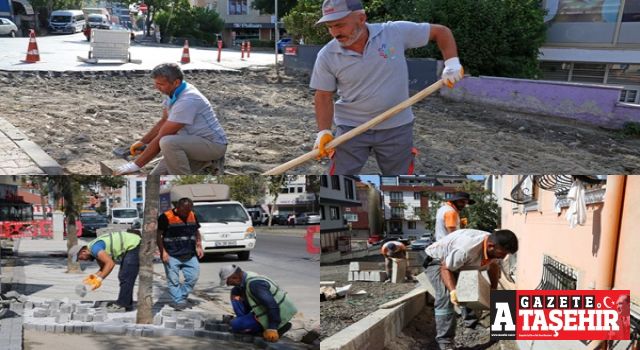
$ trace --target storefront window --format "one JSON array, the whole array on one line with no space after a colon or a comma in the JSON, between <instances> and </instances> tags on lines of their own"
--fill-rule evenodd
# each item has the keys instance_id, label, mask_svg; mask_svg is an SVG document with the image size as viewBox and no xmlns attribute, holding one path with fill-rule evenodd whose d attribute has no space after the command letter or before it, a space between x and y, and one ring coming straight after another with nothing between
<instances>
[{"instance_id":1,"label":"storefront window","mask_svg":"<svg viewBox=\"0 0 640 350\"><path fill-rule=\"evenodd\" d=\"M640 43L640 1L626 1L623 12L622 21L618 42L621 43Z\"/></svg>"},{"instance_id":2,"label":"storefront window","mask_svg":"<svg viewBox=\"0 0 640 350\"><path fill-rule=\"evenodd\" d=\"M614 38L615 29L620 7L620 0L546 0L544 5L548 12L544 19L549 25L547 36L548 42L585 43L612 43Z\"/></svg>"}]
</instances>

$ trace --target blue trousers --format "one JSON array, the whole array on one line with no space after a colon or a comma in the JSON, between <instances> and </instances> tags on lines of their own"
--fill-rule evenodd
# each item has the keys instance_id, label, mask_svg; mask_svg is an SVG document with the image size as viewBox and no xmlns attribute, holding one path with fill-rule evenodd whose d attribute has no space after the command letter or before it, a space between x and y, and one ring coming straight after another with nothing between
<instances>
[{"instance_id":1,"label":"blue trousers","mask_svg":"<svg viewBox=\"0 0 640 350\"><path fill-rule=\"evenodd\" d=\"M133 292L135 281L139 272L139 246L134 249L126 252L120 264L120 268L118 276L120 284L120 289L117 301L117 305L127 308L131 308L133 304Z\"/></svg>"},{"instance_id":2,"label":"blue trousers","mask_svg":"<svg viewBox=\"0 0 640 350\"><path fill-rule=\"evenodd\" d=\"M165 271L168 282L169 293L174 303L185 303L188 296L192 291L199 277L200 267L196 256L193 257L185 262L171 256L170 255L168 264L164 264ZM180 284L180 271L182 271L184 278L184 282Z\"/></svg>"},{"instance_id":3,"label":"blue trousers","mask_svg":"<svg viewBox=\"0 0 640 350\"><path fill-rule=\"evenodd\" d=\"M236 286L231 290L231 304L234 310L236 316L230 323L233 333L257 334L262 332L263 328L256 318L254 313L251 310L249 306L242 297L242 292L240 288Z\"/></svg>"}]
</instances>

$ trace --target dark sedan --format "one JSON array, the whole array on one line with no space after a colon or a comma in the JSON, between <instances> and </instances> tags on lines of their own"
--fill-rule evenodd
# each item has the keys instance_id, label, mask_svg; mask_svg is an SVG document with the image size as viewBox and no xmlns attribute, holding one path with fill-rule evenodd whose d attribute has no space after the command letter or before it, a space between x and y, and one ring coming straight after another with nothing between
<instances>
[{"instance_id":1,"label":"dark sedan","mask_svg":"<svg viewBox=\"0 0 640 350\"><path fill-rule=\"evenodd\" d=\"M97 229L104 228L108 227L108 220L104 216L98 215L81 215L80 220L82 224L82 237L95 237Z\"/></svg>"}]
</instances>

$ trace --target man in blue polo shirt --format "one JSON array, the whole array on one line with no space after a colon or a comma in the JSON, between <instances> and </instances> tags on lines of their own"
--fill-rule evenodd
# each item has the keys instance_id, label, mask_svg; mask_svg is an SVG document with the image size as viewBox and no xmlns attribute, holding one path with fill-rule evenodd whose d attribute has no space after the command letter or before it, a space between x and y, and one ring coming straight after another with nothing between
<instances>
[{"instance_id":1,"label":"man in blue polo shirt","mask_svg":"<svg viewBox=\"0 0 640 350\"><path fill-rule=\"evenodd\" d=\"M151 175L186 175L197 173L210 163L224 157L228 143L226 135L210 103L202 93L192 85L184 81L184 76L179 66L173 63L166 63L158 66L153 69L151 76L154 80L156 89L169 97L163 102L163 116L156 124L143 138L130 146L131 156L142 152L135 161L127 163L116 170L116 174L121 175L138 171L161 152L164 159L152 170ZM147 148L141 151L144 145Z\"/></svg>"},{"instance_id":2,"label":"man in blue polo shirt","mask_svg":"<svg viewBox=\"0 0 640 350\"><path fill-rule=\"evenodd\" d=\"M362 124L409 98L408 70L404 54L405 50L425 46L430 41L435 41L442 52L445 62L442 78L447 86L451 87L464 76L463 69L459 61L454 37L447 27L435 24L398 21L379 24L369 24L361 2L357 0L325 0L322 7L323 15L317 24L325 24L334 39L324 46L316 59L310 85L315 91L315 107L318 131L314 148L318 148L322 158L333 153L330 174L350 175L359 174L372 150L383 175L411 174L413 170L414 151L412 130L414 115L409 107L392 118L382 123L344 143L333 152L325 147L333 138L332 121L336 123L336 137ZM334 104L333 98L335 92L340 97Z\"/></svg>"}]
</instances>

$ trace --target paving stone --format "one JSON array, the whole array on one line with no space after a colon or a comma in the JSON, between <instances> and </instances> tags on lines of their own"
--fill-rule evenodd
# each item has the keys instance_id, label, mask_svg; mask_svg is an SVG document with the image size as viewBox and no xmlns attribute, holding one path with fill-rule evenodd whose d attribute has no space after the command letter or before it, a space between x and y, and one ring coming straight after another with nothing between
<instances>
[{"instance_id":1,"label":"paving stone","mask_svg":"<svg viewBox=\"0 0 640 350\"><path fill-rule=\"evenodd\" d=\"M36 325L36 330L39 332L45 332L46 330L46 329L45 325L41 324L37 324L39 325Z\"/></svg>"},{"instance_id":2,"label":"paving stone","mask_svg":"<svg viewBox=\"0 0 640 350\"><path fill-rule=\"evenodd\" d=\"M175 329L165 328L156 328L158 329L154 329L153 332L154 336L158 337L165 336L172 336L176 335L176 331Z\"/></svg>"},{"instance_id":3,"label":"paving stone","mask_svg":"<svg viewBox=\"0 0 640 350\"><path fill-rule=\"evenodd\" d=\"M81 330L81 333L85 334L86 333L93 333L94 328L93 325L82 325L80 326Z\"/></svg>"},{"instance_id":4,"label":"paving stone","mask_svg":"<svg viewBox=\"0 0 640 350\"><path fill-rule=\"evenodd\" d=\"M146 337L153 337L154 335L154 330L149 328L146 328L142 330L141 336Z\"/></svg>"},{"instance_id":5,"label":"paving stone","mask_svg":"<svg viewBox=\"0 0 640 350\"><path fill-rule=\"evenodd\" d=\"M65 323L69 322L70 317L69 317L70 315L66 313L60 313L57 317L56 315L56 320L55 318L56 323Z\"/></svg>"},{"instance_id":6,"label":"paving stone","mask_svg":"<svg viewBox=\"0 0 640 350\"><path fill-rule=\"evenodd\" d=\"M70 314L72 311L71 305L65 304L67 305L62 305L60 308L60 312Z\"/></svg>"},{"instance_id":7,"label":"paving stone","mask_svg":"<svg viewBox=\"0 0 640 350\"><path fill-rule=\"evenodd\" d=\"M53 332L56 333L64 333L64 325L62 324L57 324L54 329Z\"/></svg>"},{"instance_id":8,"label":"paving stone","mask_svg":"<svg viewBox=\"0 0 640 350\"><path fill-rule=\"evenodd\" d=\"M167 308L163 307L160 312L162 316L173 317L175 311L171 308Z\"/></svg>"},{"instance_id":9,"label":"paving stone","mask_svg":"<svg viewBox=\"0 0 640 350\"><path fill-rule=\"evenodd\" d=\"M9 309L14 312L20 314L22 314L24 309L24 307L23 303L17 302L13 302L12 304L11 302Z\"/></svg>"},{"instance_id":10,"label":"paving stone","mask_svg":"<svg viewBox=\"0 0 640 350\"><path fill-rule=\"evenodd\" d=\"M217 323L213 323L213 322L206 321L204 325L204 329L208 331L213 331L217 330Z\"/></svg>"},{"instance_id":11,"label":"paving stone","mask_svg":"<svg viewBox=\"0 0 640 350\"><path fill-rule=\"evenodd\" d=\"M164 322L164 324L165 328L176 329L177 325L176 321L170 320L168 320Z\"/></svg>"},{"instance_id":12,"label":"paving stone","mask_svg":"<svg viewBox=\"0 0 640 350\"><path fill-rule=\"evenodd\" d=\"M82 332L82 326L80 325L74 325L73 328L73 333L76 334L81 334Z\"/></svg>"},{"instance_id":13,"label":"paving stone","mask_svg":"<svg viewBox=\"0 0 640 350\"><path fill-rule=\"evenodd\" d=\"M96 322L104 322L106 319L106 315L101 314L97 314L93 316L93 321Z\"/></svg>"},{"instance_id":14,"label":"paving stone","mask_svg":"<svg viewBox=\"0 0 640 350\"><path fill-rule=\"evenodd\" d=\"M38 318L47 317L49 313L47 309L37 308L39 309L35 309L34 312L33 316Z\"/></svg>"},{"instance_id":15,"label":"paving stone","mask_svg":"<svg viewBox=\"0 0 640 350\"><path fill-rule=\"evenodd\" d=\"M53 324L49 324L45 325L45 331L48 332L54 332L55 330L55 325Z\"/></svg>"},{"instance_id":16,"label":"paving stone","mask_svg":"<svg viewBox=\"0 0 640 350\"><path fill-rule=\"evenodd\" d=\"M61 313L59 309L55 309L51 308L50 307L48 316L51 317L57 317Z\"/></svg>"},{"instance_id":17,"label":"paving stone","mask_svg":"<svg viewBox=\"0 0 640 350\"><path fill-rule=\"evenodd\" d=\"M96 324L94 327L94 332L96 333L111 334L118 334L123 335L126 331L126 326L122 325L110 324Z\"/></svg>"},{"instance_id":18,"label":"paving stone","mask_svg":"<svg viewBox=\"0 0 640 350\"><path fill-rule=\"evenodd\" d=\"M159 313L155 315L153 319L153 324L156 325L162 325L163 320L163 316Z\"/></svg>"},{"instance_id":19,"label":"paving stone","mask_svg":"<svg viewBox=\"0 0 640 350\"><path fill-rule=\"evenodd\" d=\"M192 329L179 329L175 330L177 336L185 336L192 337L195 335L195 331Z\"/></svg>"},{"instance_id":20,"label":"paving stone","mask_svg":"<svg viewBox=\"0 0 640 350\"><path fill-rule=\"evenodd\" d=\"M32 310L34 307L34 303L30 301L28 301L24 303L24 309L27 310Z\"/></svg>"},{"instance_id":21,"label":"paving stone","mask_svg":"<svg viewBox=\"0 0 640 350\"><path fill-rule=\"evenodd\" d=\"M268 346L268 342L267 342L261 337L254 337L254 345L256 345L261 348L265 348Z\"/></svg>"},{"instance_id":22,"label":"paving stone","mask_svg":"<svg viewBox=\"0 0 640 350\"><path fill-rule=\"evenodd\" d=\"M194 329L194 322L192 321L186 321L185 323L184 321L183 328L186 329Z\"/></svg>"}]
</instances>

